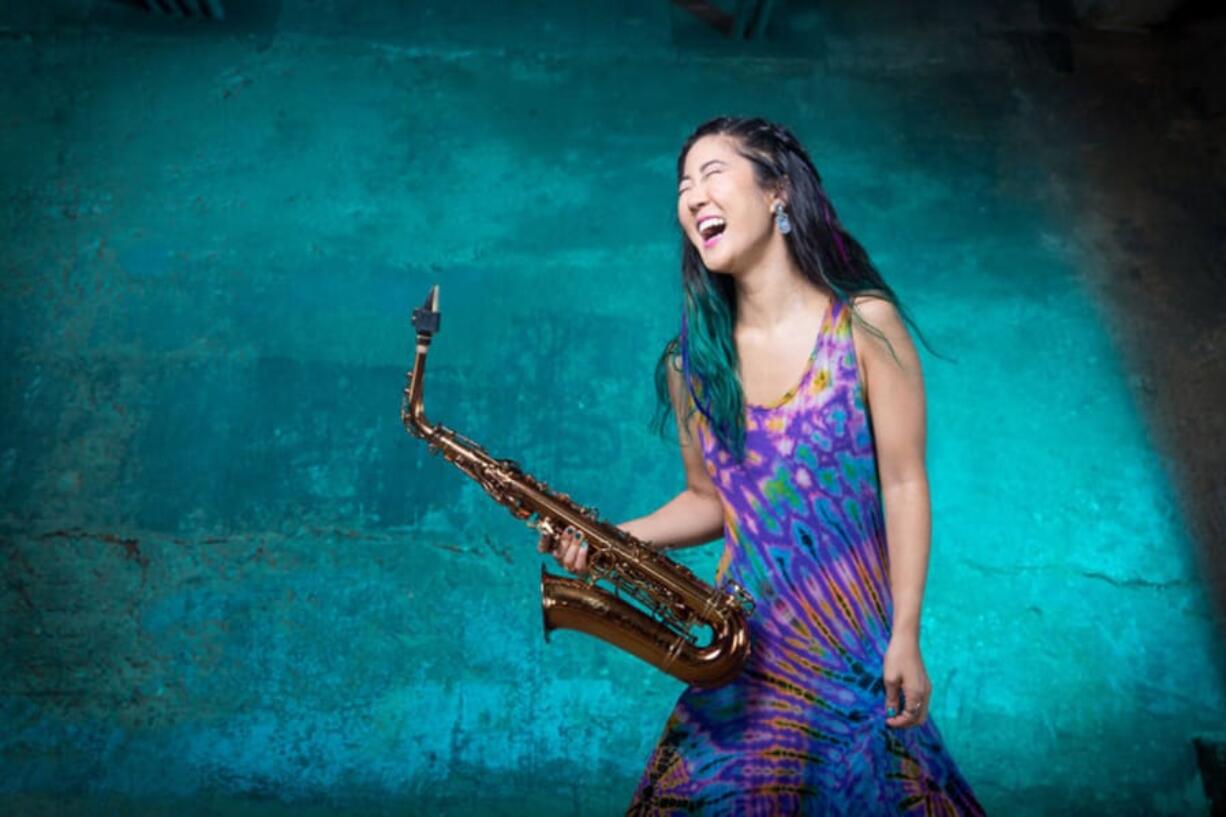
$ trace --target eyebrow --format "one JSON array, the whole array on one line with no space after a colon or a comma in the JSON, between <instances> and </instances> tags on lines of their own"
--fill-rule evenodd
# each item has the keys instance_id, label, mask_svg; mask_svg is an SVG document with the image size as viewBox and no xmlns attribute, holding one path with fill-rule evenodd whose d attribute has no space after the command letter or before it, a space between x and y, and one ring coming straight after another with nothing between
<instances>
[{"instance_id":1,"label":"eyebrow","mask_svg":"<svg viewBox=\"0 0 1226 817\"><path fill-rule=\"evenodd\" d=\"M708 166L714 163L718 163L725 164L724 160L716 159L711 159L704 163L699 169L700 174ZM690 178L687 173L678 180L678 183L685 180Z\"/></svg>"}]
</instances>

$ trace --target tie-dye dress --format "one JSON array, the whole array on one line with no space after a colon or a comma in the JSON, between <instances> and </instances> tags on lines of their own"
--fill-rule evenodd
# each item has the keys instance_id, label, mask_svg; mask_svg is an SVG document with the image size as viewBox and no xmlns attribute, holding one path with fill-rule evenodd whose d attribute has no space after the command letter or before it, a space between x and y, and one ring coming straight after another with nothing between
<instances>
[{"instance_id":1,"label":"tie-dye dress","mask_svg":"<svg viewBox=\"0 0 1226 817\"><path fill-rule=\"evenodd\" d=\"M747 406L746 463L738 466L699 416L698 432L707 468L719 490L725 510L725 547L715 576L717 584L730 577L754 595L750 659L737 679L717 689L685 688L673 709L634 793L627 814L768 815L978 815L984 812L952 759L932 718L913 728L888 726L881 665L891 632L892 611L884 521L871 428L858 375L847 303L835 298L828 307L802 380L771 406Z\"/></svg>"}]
</instances>

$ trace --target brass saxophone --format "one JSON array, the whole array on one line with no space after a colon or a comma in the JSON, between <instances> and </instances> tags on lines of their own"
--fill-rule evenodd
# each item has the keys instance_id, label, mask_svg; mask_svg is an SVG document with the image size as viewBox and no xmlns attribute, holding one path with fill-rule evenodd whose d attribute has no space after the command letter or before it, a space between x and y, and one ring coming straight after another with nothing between
<instances>
[{"instance_id":1,"label":"brass saxophone","mask_svg":"<svg viewBox=\"0 0 1226 817\"><path fill-rule=\"evenodd\" d=\"M433 335L439 331L438 284L431 288L423 305L411 313L416 335L416 352L412 371L408 373L401 411L403 427L476 481L493 498L530 527L551 536L569 525L582 531L590 545L587 577L583 580L552 575L541 566L540 584L545 641L553 629L565 628L585 632L621 648L686 683L705 688L716 687L733 680L749 656L750 644L747 618L755 604L750 594L730 579L719 590L703 582L690 571L616 526L600 519L597 510L577 504L521 470L514 460L493 458L477 444L441 424L430 424L423 415L422 395L426 358ZM710 639L701 646L695 629L703 626L710 627ZM620 597L621 590L649 609L649 615ZM614 585L614 594L593 586L601 578Z\"/></svg>"}]
</instances>

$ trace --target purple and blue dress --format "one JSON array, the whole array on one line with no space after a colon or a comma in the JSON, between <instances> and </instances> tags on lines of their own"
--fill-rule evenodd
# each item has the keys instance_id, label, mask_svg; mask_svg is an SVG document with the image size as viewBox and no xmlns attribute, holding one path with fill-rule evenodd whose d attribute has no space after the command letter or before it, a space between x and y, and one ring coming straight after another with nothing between
<instances>
[{"instance_id":1,"label":"purple and blue dress","mask_svg":"<svg viewBox=\"0 0 1226 817\"><path fill-rule=\"evenodd\" d=\"M810 815L860 817L883 815L983 815L983 809L952 759L931 716L916 728L889 727L881 665L891 632L892 608L885 529L871 425L858 372L848 304L832 298L801 381L773 404L746 406L746 460L738 464L698 413L698 435L707 469L721 496L725 512L725 547L717 568L716 584L729 577L751 593L757 603L750 618L751 654L742 672L730 683L715 689L685 688L671 713L634 793L627 815Z\"/></svg>"}]
</instances>

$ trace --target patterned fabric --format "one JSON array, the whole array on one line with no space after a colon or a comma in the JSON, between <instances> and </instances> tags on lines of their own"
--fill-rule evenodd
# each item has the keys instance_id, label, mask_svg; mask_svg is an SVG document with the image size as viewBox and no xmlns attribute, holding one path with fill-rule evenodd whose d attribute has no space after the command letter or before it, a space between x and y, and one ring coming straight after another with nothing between
<instances>
[{"instance_id":1,"label":"patterned fabric","mask_svg":"<svg viewBox=\"0 0 1226 817\"><path fill-rule=\"evenodd\" d=\"M725 546L716 574L717 584L730 577L754 595L750 659L737 679L717 689L685 688L673 709L633 796L627 814L770 815L983 815L983 810L950 756L931 716L917 728L888 727L881 665L891 632L892 610L884 521L872 435L852 343L850 309L835 299L826 313L802 380L772 405L747 405L746 463L738 466L700 418L697 429L708 471L719 490L725 510Z\"/></svg>"}]
</instances>

